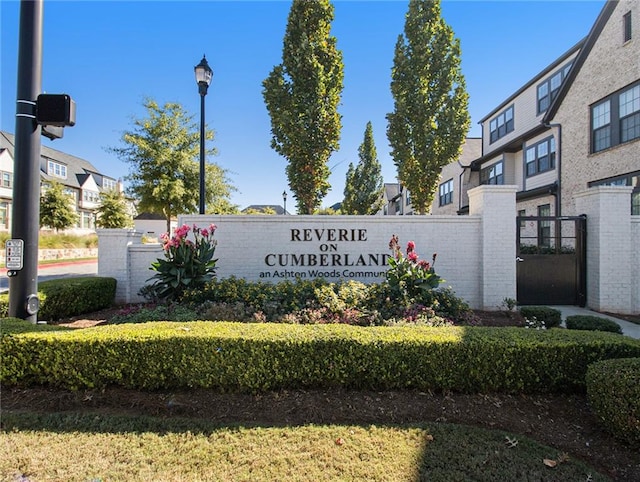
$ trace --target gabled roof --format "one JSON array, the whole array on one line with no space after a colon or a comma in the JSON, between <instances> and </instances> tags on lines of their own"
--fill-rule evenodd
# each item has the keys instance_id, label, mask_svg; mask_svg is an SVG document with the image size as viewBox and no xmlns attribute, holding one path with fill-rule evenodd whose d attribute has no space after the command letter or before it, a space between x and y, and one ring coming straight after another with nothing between
<instances>
[{"instance_id":1,"label":"gabled roof","mask_svg":"<svg viewBox=\"0 0 640 482\"><path fill-rule=\"evenodd\" d=\"M605 4L589 33L585 39L583 45L572 66L565 80L560 87L557 95L549 107L543 118L543 123L545 124L552 120L567 93L580 70L607 22L618 4L618 0L608 0Z\"/></svg>"},{"instance_id":2,"label":"gabled roof","mask_svg":"<svg viewBox=\"0 0 640 482\"><path fill-rule=\"evenodd\" d=\"M84 159L41 145L41 158L48 160L52 160L65 165L67 168L67 178L63 180L49 176L46 172L41 170L41 177L46 180L56 180L61 182L67 186L80 189L90 175L104 177L115 181L116 179L102 174L89 162ZM14 159L14 149L15 139L14 135L0 130L0 148L6 148L10 154ZM95 178L97 184L101 187L101 182Z\"/></svg>"},{"instance_id":3,"label":"gabled roof","mask_svg":"<svg viewBox=\"0 0 640 482\"><path fill-rule=\"evenodd\" d=\"M242 210L242 212L246 212L250 210L253 210L263 212L267 209L273 210L276 215L280 215L284 214L284 210L282 206L278 205L261 205L255 204L249 206Z\"/></svg>"}]
</instances>

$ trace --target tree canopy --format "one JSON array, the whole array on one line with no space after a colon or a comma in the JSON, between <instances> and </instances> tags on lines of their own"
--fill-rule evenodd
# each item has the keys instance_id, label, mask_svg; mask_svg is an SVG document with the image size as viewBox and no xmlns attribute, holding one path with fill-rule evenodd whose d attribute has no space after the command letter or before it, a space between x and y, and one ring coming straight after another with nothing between
<instances>
[{"instance_id":1,"label":"tree canopy","mask_svg":"<svg viewBox=\"0 0 640 482\"><path fill-rule=\"evenodd\" d=\"M199 206L199 158L200 136L199 125L193 121L193 115L189 115L179 103L166 103L161 107L153 99L147 99L142 103L147 113L147 118L133 118L133 129L124 132L121 139L124 146L108 149L130 165L130 174L125 178L129 182L127 193L138 200L138 211L161 214L166 218L168 232L171 219L180 214L197 213ZM229 197L235 189L228 178L228 171L213 163L207 161L205 169L205 202L209 213L218 206L230 207ZM213 130L205 129L205 140L214 140ZM215 149L206 149L206 155L215 155Z\"/></svg>"},{"instance_id":2,"label":"tree canopy","mask_svg":"<svg viewBox=\"0 0 640 482\"><path fill-rule=\"evenodd\" d=\"M75 225L78 220L78 215L73 204L74 201L72 195L64 192L64 187L61 183L54 181L49 181L43 191L40 201L40 225L52 228L57 231L69 228Z\"/></svg>"},{"instance_id":3,"label":"tree canopy","mask_svg":"<svg viewBox=\"0 0 640 482\"><path fill-rule=\"evenodd\" d=\"M364 139L358 150L359 162L355 168L352 163L349 164L344 191L344 198L341 209L343 214L351 214L368 215L375 214L381 209L383 201L382 195L384 186L381 171L381 165L378 159L373 134L372 123L368 122L365 129Z\"/></svg>"},{"instance_id":4,"label":"tree canopy","mask_svg":"<svg viewBox=\"0 0 640 482\"><path fill-rule=\"evenodd\" d=\"M293 0L283 42L282 63L275 66L263 83L263 97L271 118L272 148L288 160L286 171L290 188L296 200L298 212L302 214L313 214L330 188L328 180L330 173L327 163L332 153L339 148L341 117L337 111L343 87L343 66L342 53L337 49L335 37L330 35L331 23L334 17L334 9L329 0Z\"/></svg>"},{"instance_id":5,"label":"tree canopy","mask_svg":"<svg viewBox=\"0 0 640 482\"><path fill-rule=\"evenodd\" d=\"M410 0L404 28L404 35L400 35L396 43L392 75L391 90L394 101L394 112L387 115L388 124L387 133L391 149L391 155L397 168L399 181L410 191L414 210L423 214L429 210L438 187L441 168L458 158L470 124L468 109L468 98L464 77L461 71L461 51L459 41L441 16L440 0Z\"/></svg>"},{"instance_id":6,"label":"tree canopy","mask_svg":"<svg viewBox=\"0 0 640 482\"><path fill-rule=\"evenodd\" d=\"M100 204L96 212L97 216L96 222L96 226L102 228L123 228L132 227L134 223L129 208L127 201L123 193L114 189L105 191L100 194Z\"/></svg>"}]
</instances>

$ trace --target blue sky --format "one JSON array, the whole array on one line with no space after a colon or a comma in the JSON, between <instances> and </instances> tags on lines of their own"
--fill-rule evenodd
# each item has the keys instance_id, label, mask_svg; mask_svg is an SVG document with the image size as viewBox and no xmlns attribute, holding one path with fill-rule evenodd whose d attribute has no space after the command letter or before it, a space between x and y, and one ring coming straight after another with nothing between
<instances>
[{"instance_id":1,"label":"blue sky","mask_svg":"<svg viewBox=\"0 0 640 482\"><path fill-rule=\"evenodd\" d=\"M130 166L107 152L106 148L119 146L122 132L131 128L131 118L143 116L142 100L149 96L160 103L179 102L199 123L200 101L193 69L205 53L215 74L206 99L206 123L217 134L213 144L220 152L210 160L229 170L232 182L239 190L231 200L242 208L252 204L282 204L282 191L289 191L285 173L286 161L270 148L270 121L262 96L262 81L280 60L290 1L109 1L44 1L43 92L69 94L77 102L76 126L65 129L64 139L53 141L43 138L43 144L90 161L102 172L116 178L127 176ZM526 1L442 0L443 16L462 43L462 67L470 96L471 136L480 137L478 121L516 90L588 34L605 0L546 0ZM358 161L357 149L363 139L366 123L370 120L385 182L394 182L396 174L386 136L386 115L394 108L389 86L395 42L403 30L408 1L336 0L332 32L343 55L345 83L340 109L343 124L340 148L330 159L332 189L321 204L326 207L342 200L347 165ZM0 129L13 133L15 129L16 76L18 43L19 1L0 0L1 57L0 88Z\"/></svg>"}]
</instances>

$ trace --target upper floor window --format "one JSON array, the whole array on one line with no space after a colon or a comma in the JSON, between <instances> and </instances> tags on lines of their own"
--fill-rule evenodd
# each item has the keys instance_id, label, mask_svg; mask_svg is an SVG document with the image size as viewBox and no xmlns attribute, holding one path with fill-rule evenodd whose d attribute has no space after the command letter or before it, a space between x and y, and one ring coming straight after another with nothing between
<instances>
[{"instance_id":1,"label":"upper floor window","mask_svg":"<svg viewBox=\"0 0 640 482\"><path fill-rule=\"evenodd\" d=\"M48 162L48 175L59 178L66 179L67 175L67 169L66 165L50 160Z\"/></svg>"},{"instance_id":2,"label":"upper floor window","mask_svg":"<svg viewBox=\"0 0 640 482\"><path fill-rule=\"evenodd\" d=\"M439 185L439 205L442 206L453 203L453 179L451 179Z\"/></svg>"},{"instance_id":3,"label":"upper floor window","mask_svg":"<svg viewBox=\"0 0 640 482\"><path fill-rule=\"evenodd\" d=\"M490 143L492 143L514 130L514 107L512 105L493 119L490 122Z\"/></svg>"},{"instance_id":4,"label":"upper floor window","mask_svg":"<svg viewBox=\"0 0 640 482\"><path fill-rule=\"evenodd\" d=\"M623 17L623 42L627 42L631 40L632 36L632 22L631 11L628 11Z\"/></svg>"},{"instance_id":5,"label":"upper floor window","mask_svg":"<svg viewBox=\"0 0 640 482\"><path fill-rule=\"evenodd\" d=\"M554 137L550 137L532 146L526 148L525 153L525 164L527 177L550 170L555 168L556 149Z\"/></svg>"},{"instance_id":6,"label":"upper floor window","mask_svg":"<svg viewBox=\"0 0 640 482\"><path fill-rule=\"evenodd\" d=\"M501 161L488 167L482 169L480 173L480 180L481 184L487 184L500 185L504 184L503 166L503 162Z\"/></svg>"},{"instance_id":7,"label":"upper floor window","mask_svg":"<svg viewBox=\"0 0 640 482\"><path fill-rule=\"evenodd\" d=\"M104 179L103 177L103 185L102 187L106 190L115 190L117 184L115 180L111 179L109 179L105 177Z\"/></svg>"},{"instance_id":8,"label":"upper floor window","mask_svg":"<svg viewBox=\"0 0 640 482\"><path fill-rule=\"evenodd\" d=\"M635 85L613 94L591 107L591 152L598 152L616 145L640 138L640 82Z\"/></svg>"},{"instance_id":9,"label":"upper floor window","mask_svg":"<svg viewBox=\"0 0 640 482\"><path fill-rule=\"evenodd\" d=\"M571 67L572 63L568 63L563 68L556 72L542 83L538 85L537 92L537 107L538 115L546 111L556 96L564 79L565 79Z\"/></svg>"},{"instance_id":10,"label":"upper floor window","mask_svg":"<svg viewBox=\"0 0 640 482\"><path fill-rule=\"evenodd\" d=\"M83 193L83 201L88 202L97 203L100 201L100 197L98 192L88 190L84 190Z\"/></svg>"},{"instance_id":11,"label":"upper floor window","mask_svg":"<svg viewBox=\"0 0 640 482\"><path fill-rule=\"evenodd\" d=\"M11 188L12 186L12 180L13 176L12 173L2 171L1 173L0 180L0 186L6 188Z\"/></svg>"}]
</instances>

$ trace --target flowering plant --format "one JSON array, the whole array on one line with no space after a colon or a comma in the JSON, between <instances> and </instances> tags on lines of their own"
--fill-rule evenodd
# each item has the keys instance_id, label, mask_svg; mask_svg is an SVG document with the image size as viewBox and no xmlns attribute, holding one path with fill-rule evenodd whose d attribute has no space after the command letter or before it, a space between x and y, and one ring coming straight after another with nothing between
<instances>
[{"instance_id":1,"label":"flowering plant","mask_svg":"<svg viewBox=\"0 0 640 482\"><path fill-rule=\"evenodd\" d=\"M217 259L213 259L216 243L213 238L216 227L213 223L207 228L200 228L194 224L192 228L187 225L175 228L173 236L169 237L169 233L165 233L160 236L163 246L165 259L158 259L152 264L150 269L157 272L150 280L156 280L150 287L150 292L157 298L170 300L179 299L186 289L202 286L215 276L215 266ZM193 240L187 238L190 231L193 235Z\"/></svg>"},{"instance_id":2,"label":"flowering plant","mask_svg":"<svg viewBox=\"0 0 640 482\"><path fill-rule=\"evenodd\" d=\"M401 250L398 237L394 234L389 243L389 248L394 254L388 258L389 268L386 273L386 278L394 294L406 303L410 303L414 301L419 301L425 293L424 292L438 287L438 285L444 281L436 274L434 269L437 253L433 253L431 263L425 260L419 260L419 257L415 250L415 242L409 241L406 248L406 256L404 256Z\"/></svg>"}]
</instances>

